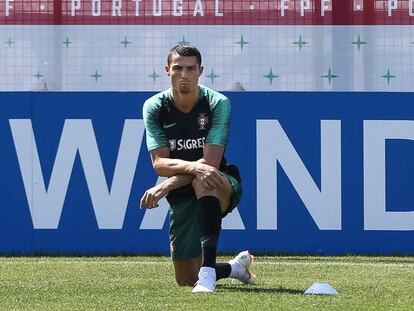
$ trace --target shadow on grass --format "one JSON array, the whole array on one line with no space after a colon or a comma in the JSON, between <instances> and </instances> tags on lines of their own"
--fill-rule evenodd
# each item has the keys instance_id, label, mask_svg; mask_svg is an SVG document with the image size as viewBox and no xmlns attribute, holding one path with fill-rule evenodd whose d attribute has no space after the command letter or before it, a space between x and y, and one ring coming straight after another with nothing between
<instances>
[{"instance_id":1,"label":"shadow on grass","mask_svg":"<svg viewBox=\"0 0 414 311\"><path fill-rule=\"evenodd\" d=\"M276 288L272 288L253 286L243 286L223 285L217 285L217 287L221 290L219 291L237 292L241 292L262 293L269 293L275 294L279 293L284 294L291 294L295 295L302 294L305 292L302 290L295 289L280 287Z\"/></svg>"}]
</instances>

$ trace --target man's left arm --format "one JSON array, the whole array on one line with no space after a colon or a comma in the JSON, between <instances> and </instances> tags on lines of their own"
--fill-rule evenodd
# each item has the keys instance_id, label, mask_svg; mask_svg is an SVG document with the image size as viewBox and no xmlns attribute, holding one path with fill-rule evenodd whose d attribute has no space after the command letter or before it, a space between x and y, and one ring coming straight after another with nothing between
<instances>
[{"instance_id":1,"label":"man's left arm","mask_svg":"<svg viewBox=\"0 0 414 311\"><path fill-rule=\"evenodd\" d=\"M213 108L213 112L212 125L208 133L206 140L206 144L203 151L203 159L206 164L219 168L224 152L227 143L230 130L230 124L231 104L229 99L225 98L216 103Z\"/></svg>"}]
</instances>

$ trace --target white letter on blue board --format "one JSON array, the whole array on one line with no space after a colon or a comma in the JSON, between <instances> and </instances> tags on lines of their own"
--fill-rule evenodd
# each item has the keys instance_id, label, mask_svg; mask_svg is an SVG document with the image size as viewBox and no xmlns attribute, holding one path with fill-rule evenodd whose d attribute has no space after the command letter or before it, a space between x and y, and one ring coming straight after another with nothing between
<instances>
[{"instance_id":1,"label":"white letter on blue board","mask_svg":"<svg viewBox=\"0 0 414 311\"><path fill-rule=\"evenodd\" d=\"M256 124L257 148L257 230L277 230L277 162L281 166L320 230L341 230L341 122L337 120L321 120L321 191L318 188L279 122L275 120L257 120Z\"/></svg>"}]
</instances>

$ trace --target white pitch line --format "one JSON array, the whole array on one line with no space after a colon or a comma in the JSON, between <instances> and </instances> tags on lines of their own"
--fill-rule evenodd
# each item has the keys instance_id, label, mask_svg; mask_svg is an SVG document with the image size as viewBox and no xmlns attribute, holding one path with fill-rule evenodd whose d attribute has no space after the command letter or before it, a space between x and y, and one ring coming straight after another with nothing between
<instances>
[{"instance_id":1,"label":"white pitch line","mask_svg":"<svg viewBox=\"0 0 414 311\"><path fill-rule=\"evenodd\" d=\"M350 266L348 267L357 266L381 267L414 268L414 262L398 263L389 263L367 262L330 262L326 261L320 262L302 262L280 261L260 261L257 257L253 264L256 266L268 265L283 266L304 266L308 265L315 266ZM0 264L31 264L29 265L38 264L57 264L55 265L64 264L89 264L93 265L98 264L100 265L105 264L109 264L122 265L126 264L139 265L171 265L171 261L162 262L154 261L112 261L108 260L100 261L81 261L73 260L75 261L66 260L60 261L56 260L26 261L0 260Z\"/></svg>"},{"instance_id":2,"label":"white pitch line","mask_svg":"<svg viewBox=\"0 0 414 311\"><path fill-rule=\"evenodd\" d=\"M170 261L166 262L151 262L129 261L76 261L78 260L70 261L66 260L62 261L49 261L45 260L41 261L1 261L0 259L0 264L6 264L4 263L15 264L68 264L107 264L105 263L112 264L146 264L150 265L165 264L171 264L171 262Z\"/></svg>"},{"instance_id":3,"label":"white pitch line","mask_svg":"<svg viewBox=\"0 0 414 311\"><path fill-rule=\"evenodd\" d=\"M329 266L362 266L385 267L401 267L405 268L410 267L410 268L414 267L414 262L406 263L388 263L366 262L290 262L282 261L278 262L274 261L255 261L253 265L287 265L291 266L298 265L305 265L324 266L322 265Z\"/></svg>"}]
</instances>

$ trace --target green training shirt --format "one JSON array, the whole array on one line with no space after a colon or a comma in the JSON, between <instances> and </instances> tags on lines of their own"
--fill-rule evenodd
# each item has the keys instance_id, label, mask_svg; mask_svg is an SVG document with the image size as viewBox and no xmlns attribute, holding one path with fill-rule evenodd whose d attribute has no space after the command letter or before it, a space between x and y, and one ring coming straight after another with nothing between
<instances>
[{"instance_id":1,"label":"green training shirt","mask_svg":"<svg viewBox=\"0 0 414 311\"><path fill-rule=\"evenodd\" d=\"M205 86L199 85L199 97L198 101L191 111L187 113L182 112L178 110L171 95L171 89L159 93L146 100L143 107L143 116L146 132L146 139L148 150L151 151L163 147L169 147L170 153L170 158L176 158L188 161L195 161L203 157L203 149L205 144L219 145L225 147L227 143L229 133L231 106L229 99L222 94ZM194 194L191 184L187 186L171 191L167 198L170 201L185 195L192 195ZM226 167L226 163L223 155L219 170L225 171Z\"/></svg>"}]
</instances>

